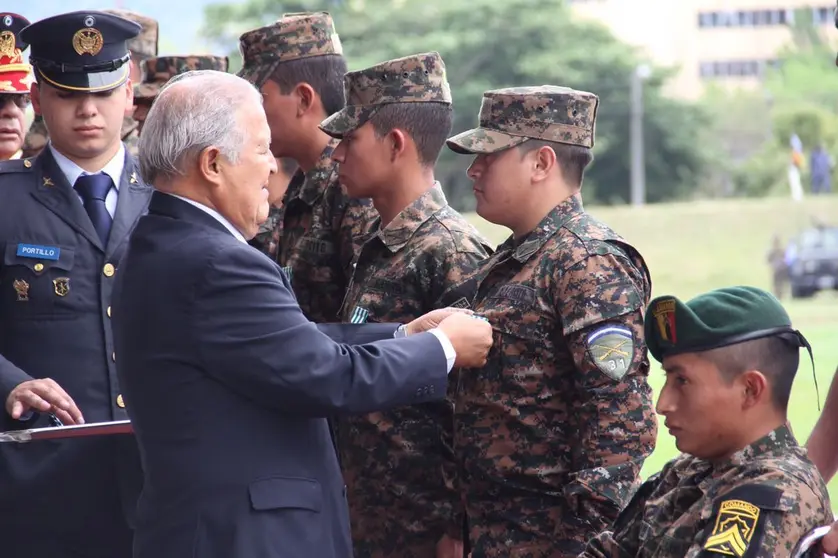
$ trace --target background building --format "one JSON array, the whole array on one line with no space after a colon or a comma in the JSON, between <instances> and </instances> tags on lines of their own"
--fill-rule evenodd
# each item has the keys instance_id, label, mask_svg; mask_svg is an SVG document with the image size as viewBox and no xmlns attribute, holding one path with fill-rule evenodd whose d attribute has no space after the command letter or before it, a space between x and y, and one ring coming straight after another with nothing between
<instances>
[{"instance_id":1,"label":"background building","mask_svg":"<svg viewBox=\"0 0 838 558\"><path fill-rule=\"evenodd\" d=\"M777 52L791 40L790 23L794 21L796 13L810 17L818 27L833 27L835 3L822 0L568 0L574 11L581 16L592 18L606 25L620 39L643 48L656 63L679 68L678 76L669 83L669 94L692 99L700 96L709 81L734 86L756 87L766 67L775 64Z\"/></svg>"}]
</instances>

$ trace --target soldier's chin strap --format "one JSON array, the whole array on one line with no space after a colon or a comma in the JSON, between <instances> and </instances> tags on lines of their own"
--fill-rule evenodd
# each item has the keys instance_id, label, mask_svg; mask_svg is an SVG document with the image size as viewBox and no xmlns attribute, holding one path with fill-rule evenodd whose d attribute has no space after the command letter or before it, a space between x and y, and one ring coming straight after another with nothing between
<instances>
[{"instance_id":1,"label":"soldier's chin strap","mask_svg":"<svg viewBox=\"0 0 838 558\"><path fill-rule=\"evenodd\" d=\"M779 336L797 346L806 348L811 360L814 383L816 394L816 399L819 413L821 411L820 402L818 381L817 378L812 348L810 344L800 331L796 330L792 330Z\"/></svg>"}]
</instances>

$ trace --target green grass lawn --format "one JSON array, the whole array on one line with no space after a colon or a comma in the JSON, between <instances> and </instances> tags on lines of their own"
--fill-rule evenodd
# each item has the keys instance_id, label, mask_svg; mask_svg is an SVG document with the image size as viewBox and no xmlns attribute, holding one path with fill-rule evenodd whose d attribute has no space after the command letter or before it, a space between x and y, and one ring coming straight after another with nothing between
<instances>
[{"instance_id":1,"label":"green grass lawn","mask_svg":"<svg viewBox=\"0 0 838 558\"><path fill-rule=\"evenodd\" d=\"M653 295L672 294L684 299L717 287L744 284L770 289L770 274L765 260L772 236L778 233L784 241L800 229L810 225L814 217L826 223L838 224L838 195L832 196L810 197L799 203L783 198L747 200L702 201L655 205L640 208L622 207L587 207L588 211L607 223L641 251L649 266L653 281ZM822 293L811 300L797 301L785 300L786 306L796 326L806 335L813 347L822 400L825 396L838 362L838 293ZM795 433L801 443L805 442L819 415L809 356L801 352L801 364L791 400L790 418ZM644 476L654 473L678 453L661 420L657 448L644 467ZM490 224L475 215L469 215L475 225L495 243L503 241L509 234L507 229ZM653 360L651 382L656 391L663 384L663 373ZM829 485L834 508L838 511L838 475Z\"/></svg>"}]
</instances>

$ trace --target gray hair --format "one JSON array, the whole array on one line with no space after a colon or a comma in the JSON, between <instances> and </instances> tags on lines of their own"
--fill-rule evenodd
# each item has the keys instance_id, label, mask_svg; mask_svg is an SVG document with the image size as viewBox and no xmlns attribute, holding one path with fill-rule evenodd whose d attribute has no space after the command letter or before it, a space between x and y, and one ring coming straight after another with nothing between
<instances>
[{"instance_id":1,"label":"gray hair","mask_svg":"<svg viewBox=\"0 0 838 558\"><path fill-rule=\"evenodd\" d=\"M175 76L161 89L147 115L139 141L139 162L141 177L151 185L159 178L170 179L185 175L186 170L206 147L216 146L221 154L233 164L237 163L248 132L238 119L239 109L247 101L262 103L261 94L252 84L236 75L212 70L188 71Z\"/></svg>"}]
</instances>

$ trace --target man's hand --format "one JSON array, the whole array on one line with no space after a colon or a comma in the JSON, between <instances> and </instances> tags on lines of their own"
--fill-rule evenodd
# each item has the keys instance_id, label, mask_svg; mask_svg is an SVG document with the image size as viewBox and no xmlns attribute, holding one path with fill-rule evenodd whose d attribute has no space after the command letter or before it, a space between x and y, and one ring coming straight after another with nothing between
<instances>
[{"instance_id":1,"label":"man's hand","mask_svg":"<svg viewBox=\"0 0 838 558\"><path fill-rule=\"evenodd\" d=\"M427 313L412 321L405 326L407 335L411 335L424 332L439 326L442 321L449 316L456 313L471 315L473 314L472 310L456 308L442 308Z\"/></svg>"},{"instance_id":2,"label":"man's hand","mask_svg":"<svg viewBox=\"0 0 838 558\"><path fill-rule=\"evenodd\" d=\"M447 535L444 535L437 544L436 549L436 558L463 558L464 552L464 546L462 541L451 538Z\"/></svg>"},{"instance_id":3,"label":"man's hand","mask_svg":"<svg viewBox=\"0 0 838 558\"><path fill-rule=\"evenodd\" d=\"M43 413L52 413L65 425L84 424L84 420L81 412L72 399L54 380L46 378L27 381L20 384L11 391L6 402L6 411L13 418L17 420L31 410Z\"/></svg>"},{"instance_id":4,"label":"man's hand","mask_svg":"<svg viewBox=\"0 0 838 558\"><path fill-rule=\"evenodd\" d=\"M838 555L838 522L833 523L832 527L825 537L821 540L821 545L824 553L831 556Z\"/></svg>"},{"instance_id":5,"label":"man's hand","mask_svg":"<svg viewBox=\"0 0 838 558\"><path fill-rule=\"evenodd\" d=\"M492 345L492 328L488 322L463 313L453 313L440 322L438 328L447 336L455 350L456 354L455 367L477 368L483 367L486 363L488 352Z\"/></svg>"}]
</instances>

